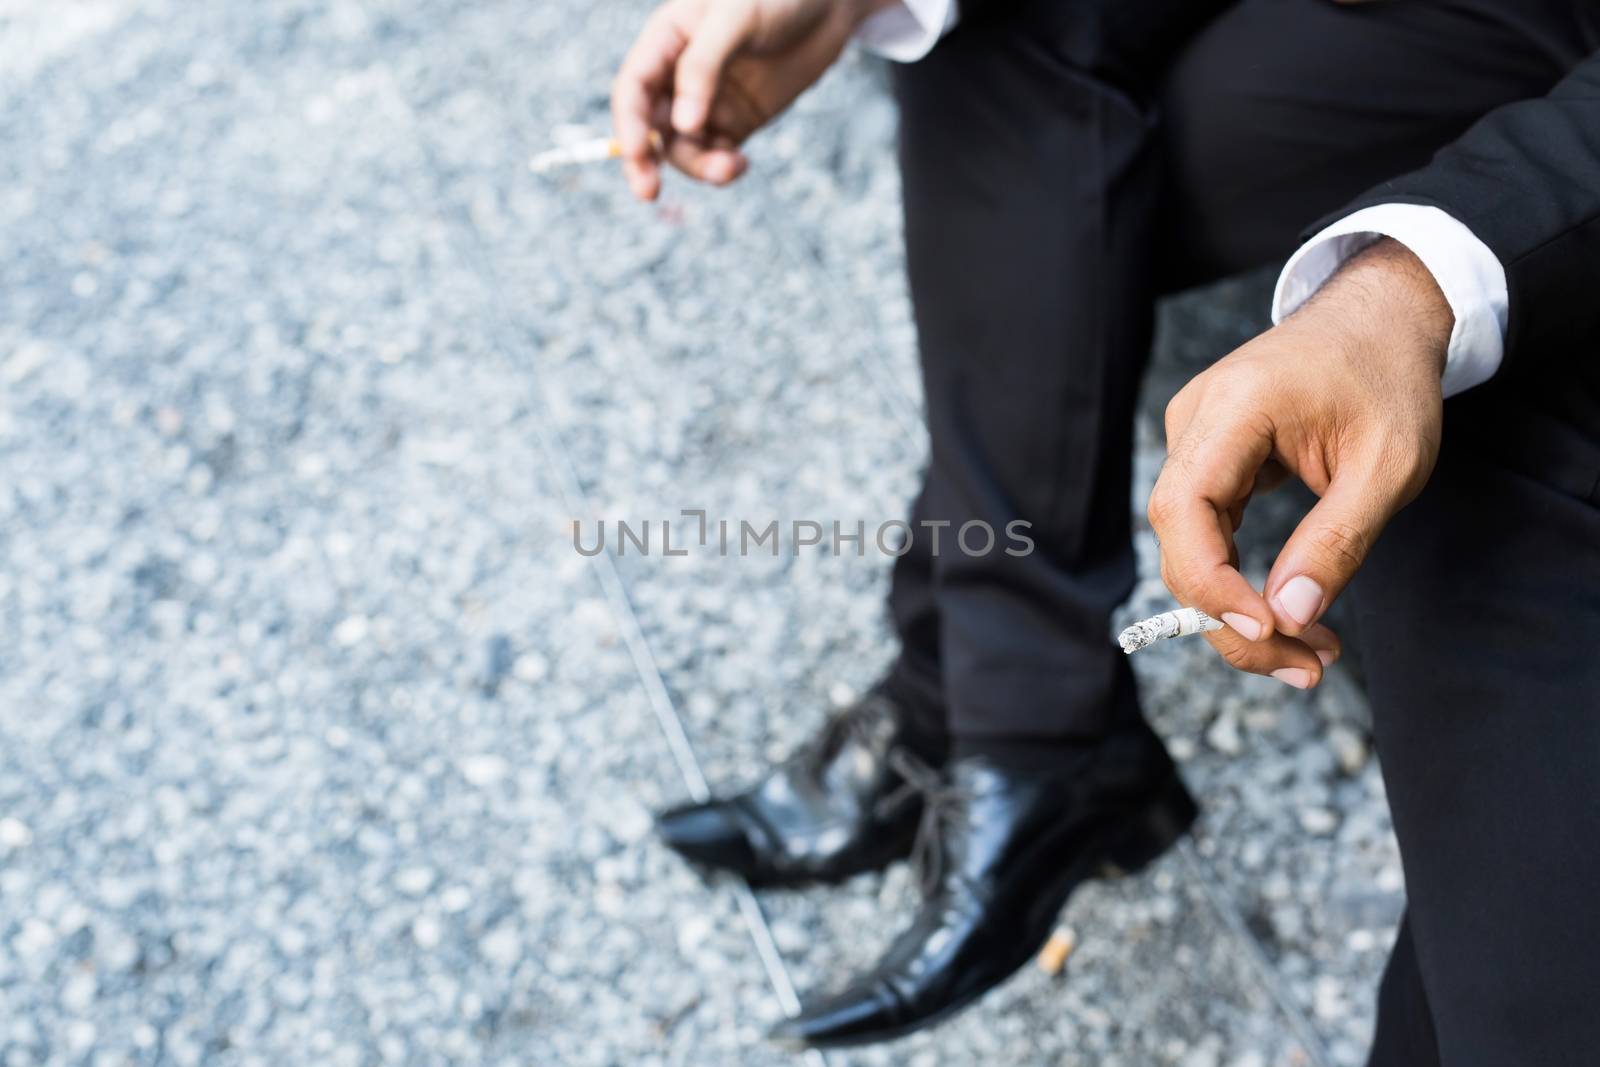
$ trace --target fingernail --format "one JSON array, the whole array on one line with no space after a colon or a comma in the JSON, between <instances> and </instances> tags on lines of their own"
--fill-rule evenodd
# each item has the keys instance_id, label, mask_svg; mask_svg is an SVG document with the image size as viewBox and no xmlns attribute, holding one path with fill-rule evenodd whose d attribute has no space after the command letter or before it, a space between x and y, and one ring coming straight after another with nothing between
<instances>
[{"instance_id":1,"label":"fingernail","mask_svg":"<svg viewBox=\"0 0 1600 1067\"><path fill-rule=\"evenodd\" d=\"M1286 684L1299 689L1308 689L1311 684L1311 676L1307 670L1300 668L1281 668L1270 673L1272 677Z\"/></svg>"},{"instance_id":2,"label":"fingernail","mask_svg":"<svg viewBox=\"0 0 1600 1067\"><path fill-rule=\"evenodd\" d=\"M1290 579L1280 590L1274 599L1278 608L1302 626L1310 624L1315 618L1322 605L1323 593L1319 584L1309 576L1299 575Z\"/></svg>"},{"instance_id":3,"label":"fingernail","mask_svg":"<svg viewBox=\"0 0 1600 1067\"><path fill-rule=\"evenodd\" d=\"M1254 641L1259 640L1264 627L1256 620L1243 614L1231 612L1223 612L1220 619L1229 627L1238 633L1247 640Z\"/></svg>"},{"instance_id":4,"label":"fingernail","mask_svg":"<svg viewBox=\"0 0 1600 1067\"><path fill-rule=\"evenodd\" d=\"M1336 652L1329 650L1314 650L1319 660L1324 667L1331 665L1338 657Z\"/></svg>"}]
</instances>

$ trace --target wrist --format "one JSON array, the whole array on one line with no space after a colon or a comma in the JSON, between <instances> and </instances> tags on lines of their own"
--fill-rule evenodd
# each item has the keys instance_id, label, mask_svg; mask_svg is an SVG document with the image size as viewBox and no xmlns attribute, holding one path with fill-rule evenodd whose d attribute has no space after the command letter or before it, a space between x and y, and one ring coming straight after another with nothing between
<instances>
[{"instance_id":1,"label":"wrist","mask_svg":"<svg viewBox=\"0 0 1600 1067\"><path fill-rule=\"evenodd\" d=\"M1308 317L1376 351L1409 356L1428 370L1436 382L1443 373L1454 323L1454 311L1430 271L1404 244L1386 236L1347 260L1305 307Z\"/></svg>"}]
</instances>

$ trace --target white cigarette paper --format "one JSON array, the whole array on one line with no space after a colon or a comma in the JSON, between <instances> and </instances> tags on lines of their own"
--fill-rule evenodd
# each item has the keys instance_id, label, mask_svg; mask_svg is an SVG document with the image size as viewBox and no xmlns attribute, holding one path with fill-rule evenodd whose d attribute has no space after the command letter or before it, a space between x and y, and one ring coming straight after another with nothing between
<instances>
[{"instance_id":1,"label":"white cigarette paper","mask_svg":"<svg viewBox=\"0 0 1600 1067\"><path fill-rule=\"evenodd\" d=\"M1214 631L1222 629L1224 624L1210 617L1197 609L1187 607L1160 614L1132 624L1120 633L1117 641L1125 654L1130 654L1161 640Z\"/></svg>"},{"instance_id":2,"label":"white cigarette paper","mask_svg":"<svg viewBox=\"0 0 1600 1067\"><path fill-rule=\"evenodd\" d=\"M532 172L541 174L566 167L609 160L619 158L622 153L621 146L613 137L588 137L568 140L533 156L529 161L529 168ZM659 156L664 151L664 142L659 132L652 130L649 134L649 142L653 151ZM559 127L556 132L558 137L571 137L573 129L569 127Z\"/></svg>"},{"instance_id":3,"label":"white cigarette paper","mask_svg":"<svg viewBox=\"0 0 1600 1067\"><path fill-rule=\"evenodd\" d=\"M608 137L598 137L552 148L537 154L530 159L528 168L535 173L544 173L563 167L618 158L621 149L614 140Z\"/></svg>"}]
</instances>

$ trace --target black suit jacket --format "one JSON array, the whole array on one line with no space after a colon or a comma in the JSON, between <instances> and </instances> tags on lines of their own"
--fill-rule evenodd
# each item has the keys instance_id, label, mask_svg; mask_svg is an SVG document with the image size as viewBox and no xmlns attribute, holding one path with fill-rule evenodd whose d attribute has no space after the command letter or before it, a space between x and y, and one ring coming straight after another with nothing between
<instances>
[{"instance_id":1,"label":"black suit jacket","mask_svg":"<svg viewBox=\"0 0 1600 1067\"><path fill-rule=\"evenodd\" d=\"M1523 361L1583 345L1600 362L1600 56L1599 52L1581 63L1548 96L1507 105L1486 115L1457 140L1438 152L1428 166L1382 183L1307 232L1365 206L1389 201L1437 206L1462 222L1495 253L1507 272L1509 315L1503 369L1511 371Z\"/></svg>"}]
</instances>

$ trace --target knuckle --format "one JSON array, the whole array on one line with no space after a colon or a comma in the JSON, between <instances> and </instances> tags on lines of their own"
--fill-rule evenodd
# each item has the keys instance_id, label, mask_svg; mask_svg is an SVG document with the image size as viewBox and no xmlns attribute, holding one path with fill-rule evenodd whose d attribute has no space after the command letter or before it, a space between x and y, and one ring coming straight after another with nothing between
<instances>
[{"instance_id":1,"label":"knuckle","mask_svg":"<svg viewBox=\"0 0 1600 1067\"><path fill-rule=\"evenodd\" d=\"M1173 578L1168 587L1178 594L1184 603L1204 609L1208 603L1206 584L1202 576L1193 564L1181 562L1175 562L1169 566Z\"/></svg>"},{"instance_id":2,"label":"knuckle","mask_svg":"<svg viewBox=\"0 0 1600 1067\"><path fill-rule=\"evenodd\" d=\"M1183 412L1188 408L1183 399L1183 393L1178 393L1165 406L1163 416L1163 423L1165 435L1169 441L1177 436L1183 425Z\"/></svg>"},{"instance_id":3,"label":"knuckle","mask_svg":"<svg viewBox=\"0 0 1600 1067\"><path fill-rule=\"evenodd\" d=\"M1313 539L1314 550L1322 557L1323 562L1341 570L1351 570L1360 566L1367 553L1370 539L1364 530L1352 524L1341 522L1333 522L1322 525L1316 532Z\"/></svg>"},{"instance_id":4,"label":"knuckle","mask_svg":"<svg viewBox=\"0 0 1600 1067\"><path fill-rule=\"evenodd\" d=\"M1224 661L1232 668L1249 673L1257 673L1254 656L1245 646L1238 644L1231 644L1220 650Z\"/></svg>"},{"instance_id":5,"label":"knuckle","mask_svg":"<svg viewBox=\"0 0 1600 1067\"><path fill-rule=\"evenodd\" d=\"M1427 480L1434 463L1434 451L1421 441L1403 447L1394 456L1392 462L1395 478L1399 485L1407 489L1419 488Z\"/></svg>"},{"instance_id":6,"label":"knuckle","mask_svg":"<svg viewBox=\"0 0 1600 1067\"><path fill-rule=\"evenodd\" d=\"M1230 358L1214 365L1205 372L1205 378L1210 390L1208 397L1231 400L1254 394L1259 391L1262 376L1253 361Z\"/></svg>"},{"instance_id":7,"label":"knuckle","mask_svg":"<svg viewBox=\"0 0 1600 1067\"><path fill-rule=\"evenodd\" d=\"M676 68L676 83L680 91L690 87L699 88L712 77L714 68L709 58L700 50L686 51L678 62Z\"/></svg>"}]
</instances>

